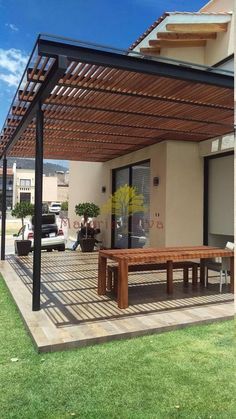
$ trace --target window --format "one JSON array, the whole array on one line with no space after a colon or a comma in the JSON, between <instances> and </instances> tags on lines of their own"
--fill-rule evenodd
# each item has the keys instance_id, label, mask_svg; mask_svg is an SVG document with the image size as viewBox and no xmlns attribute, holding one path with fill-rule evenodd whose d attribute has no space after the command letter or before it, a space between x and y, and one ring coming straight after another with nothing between
<instances>
[{"instance_id":1,"label":"window","mask_svg":"<svg viewBox=\"0 0 236 419\"><path fill-rule=\"evenodd\" d=\"M26 188L27 186L27 188L31 187L31 180L29 179L20 179L20 187L22 188Z\"/></svg>"}]
</instances>

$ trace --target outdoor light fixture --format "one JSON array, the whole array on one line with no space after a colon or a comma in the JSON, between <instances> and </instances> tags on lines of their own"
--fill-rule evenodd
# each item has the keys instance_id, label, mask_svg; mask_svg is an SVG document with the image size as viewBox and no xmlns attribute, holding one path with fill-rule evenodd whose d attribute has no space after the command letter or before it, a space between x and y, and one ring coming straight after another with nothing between
<instances>
[{"instance_id":1,"label":"outdoor light fixture","mask_svg":"<svg viewBox=\"0 0 236 419\"><path fill-rule=\"evenodd\" d=\"M103 192L101 193L106 193L106 186L102 186L101 191Z\"/></svg>"},{"instance_id":2,"label":"outdoor light fixture","mask_svg":"<svg viewBox=\"0 0 236 419\"><path fill-rule=\"evenodd\" d=\"M153 186L159 186L160 179L158 178L160 177L154 177L153 180Z\"/></svg>"}]
</instances>

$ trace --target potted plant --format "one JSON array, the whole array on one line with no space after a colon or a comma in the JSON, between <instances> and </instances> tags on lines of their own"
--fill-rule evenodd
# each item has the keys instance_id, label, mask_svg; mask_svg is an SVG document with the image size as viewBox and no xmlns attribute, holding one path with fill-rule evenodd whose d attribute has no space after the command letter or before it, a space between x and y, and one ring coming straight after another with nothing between
<instances>
[{"instance_id":1,"label":"potted plant","mask_svg":"<svg viewBox=\"0 0 236 419\"><path fill-rule=\"evenodd\" d=\"M94 250L94 247L96 239L94 237L94 232L95 232L94 228L90 226L88 221L90 217L91 218L97 217L100 213L100 207L93 203L86 202L84 203L80 203L75 206L75 211L76 215L83 216L83 222L85 234L81 234L80 237L79 241L81 248L82 252L90 252ZM81 231L82 233L82 228Z\"/></svg>"},{"instance_id":2,"label":"potted plant","mask_svg":"<svg viewBox=\"0 0 236 419\"><path fill-rule=\"evenodd\" d=\"M20 218L22 223L22 229L21 227L22 233L22 240L15 240L15 247L16 253L20 256L26 256L29 254L31 247L31 241L29 240L25 240L24 233L24 221L25 217L29 216L34 214L34 205L28 202L26 202L22 201L22 202L17 203L11 213L13 217Z\"/></svg>"}]
</instances>

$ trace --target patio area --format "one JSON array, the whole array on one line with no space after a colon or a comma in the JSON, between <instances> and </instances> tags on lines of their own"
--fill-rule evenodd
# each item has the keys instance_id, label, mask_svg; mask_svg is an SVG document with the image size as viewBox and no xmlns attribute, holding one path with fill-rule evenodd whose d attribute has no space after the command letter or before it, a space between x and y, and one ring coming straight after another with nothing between
<instances>
[{"instance_id":1,"label":"patio area","mask_svg":"<svg viewBox=\"0 0 236 419\"><path fill-rule=\"evenodd\" d=\"M233 295L224 287L222 295L219 292L219 282L212 271L208 289L204 289L199 286L196 290L192 290L191 277L188 287L183 287L183 275L182 270L174 270L174 292L172 296L166 294L166 275L165 271L129 273L129 307L124 310L118 308L115 296L111 293L99 297L97 293L98 257L97 252L87 254L69 251L64 253L42 253L41 312L32 312L31 302L32 284L32 268L33 260L32 255L19 258L11 255L5 262L1 262L1 269L6 283L22 315L28 329L39 351L50 351L88 345L115 339L126 338L165 331L193 324L233 318Z\"/></svg>"}]
</instances>

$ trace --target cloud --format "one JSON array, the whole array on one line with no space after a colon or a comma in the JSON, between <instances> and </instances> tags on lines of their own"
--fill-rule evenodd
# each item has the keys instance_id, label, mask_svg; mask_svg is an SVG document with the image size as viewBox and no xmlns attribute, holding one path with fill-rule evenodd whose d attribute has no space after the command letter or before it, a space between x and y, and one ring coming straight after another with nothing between
<instances>
[{"instance_id":1,"label":"cloud","mask_svg":"<svg viewBox=\"0 0 236 419\"><path fill-rule=\"evenodd\" d=\"M5 26L9 28L14 32L18 32L19 30L19 29L15 24L11 23L6 23Z\"/></svg>"},{"instance_id":2,"label":"cloud","mask_svg":"<svg viewBox=\"0 0 236 419\"><path fill-rule=\"evenodd\" d=\"M3 82L8 84L8 86L17 86L24 70L29 57L23 51L16 49L12 48L7 50L0 48L0 80Z\"/></svg>"}]
</instances>

